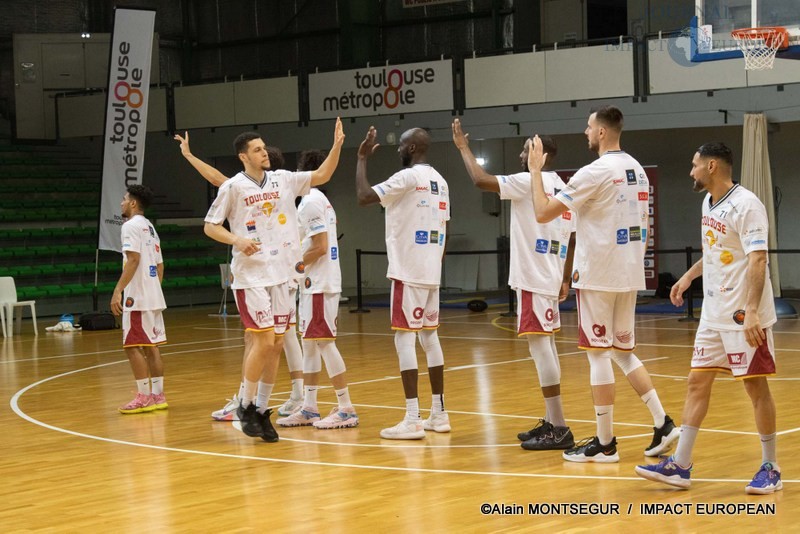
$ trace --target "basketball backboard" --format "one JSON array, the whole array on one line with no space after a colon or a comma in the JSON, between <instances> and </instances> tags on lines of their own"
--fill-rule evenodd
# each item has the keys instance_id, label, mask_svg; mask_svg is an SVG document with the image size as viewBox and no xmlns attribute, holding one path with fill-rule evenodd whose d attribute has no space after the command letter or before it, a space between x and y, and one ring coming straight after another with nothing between
<instances>
[{"instance_id":1,"label":"basketball backboard","mask_svg":"<svg viewBox=\"0 0 800 534\"><path fill-rule=\"evenodd\" d=\"M781 26L787 28L790 37L789 48L778 52L777 57L787 59L800 59L800 10L797 0L696 0L695 15L690 25L691 39L691 61L696 62L743 57L731 35L734 29L770 26Z\"/></svg>"}]
</instances>

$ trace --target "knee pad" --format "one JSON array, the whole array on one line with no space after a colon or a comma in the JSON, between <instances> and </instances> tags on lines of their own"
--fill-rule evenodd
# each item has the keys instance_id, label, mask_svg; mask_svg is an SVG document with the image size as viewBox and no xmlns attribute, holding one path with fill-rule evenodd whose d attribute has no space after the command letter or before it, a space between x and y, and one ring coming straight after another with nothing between
<instances>
[{"instance_id":1,"label":"knee pad","mask_svg":"<svg viewBox=\"0 0 800 534\"><path fill-rule=\"evenodd\" d=\"M613 353L612 358L623 372L626 376L638 368L643 366L642 362L638 358L634 353L614 350Z\"/></svg>"},{"instance_id":2,"label":"knee pad","mask_svg":"<svg viewBox=\"0 0 800 534\"><path fill-rule=\"evenodd\" d=\"M536 367L541 388L560 384L560 368L557 355L552 347L551 340L552 336L542 335L527 335L530 353Z\"/></svg>"},{"instance_id":3,"label":"knee pad","mask_svg":"<svg viewBox=\"0 0 800 534\"><path fill-rule=\"evenodd\" d=\"M415 348L416 342L416 336L414 332L396 330L394 340L399 360L400 372L418 368Z\"/></svg>"},{"instance_id":4,"label":"knee pad","mask_svg":"<svg viewBox=\"0 0 800 534\"><path fill-rule=\"evenodd\" d=\"M284 344L283 348L286 358L288 367L290 372L304 370L303 355L296 333L296 329L294 325L291 325L287 330L284 336Z\"/></svg>"},{"instance_id":5,"label":"knee pad","mask_svg":"<svg viewBox=\"0 0 800 534\"><path fill-rule=\"evenodd\" d=\"M303 373L317 373L321 371L321 364L320 351L316 341L310 340L303 340Z\"/></svg>"},{"instance_id":6,"label":"knee pad","mask_svg":"<svg viewBox=\"0 0 800 534\"><path fill-rule=\"evenodd\" d=\"M419 333L420 343L426 355L428 368L444 365L443 351L442 351L438 336L437 330L433 329L428 330L421 330Z\"/></svg>"},{"instance_id":7,"label":"knee pad","mask_svg":"<svg viewBox=\"0 0 800 534\"><path fill-rule=\"evenodd\" d=\"M334 341L324 341L318 343L321 356L325 363L326 369L329 377L334 377L346 371L346 367L342 357Z\"/></svg>"},{"instance_id":8,"label":"knee pad","mask_svg":"<svg viewBox=\"0 0 800 534\"><path fill-rule=\"evenodd\" d=\"M613 355L612 351L591 351L587 352L590 365L590 384L593 386L613 384L615 381L611 359Z\"/></svg>"}]
</instances>

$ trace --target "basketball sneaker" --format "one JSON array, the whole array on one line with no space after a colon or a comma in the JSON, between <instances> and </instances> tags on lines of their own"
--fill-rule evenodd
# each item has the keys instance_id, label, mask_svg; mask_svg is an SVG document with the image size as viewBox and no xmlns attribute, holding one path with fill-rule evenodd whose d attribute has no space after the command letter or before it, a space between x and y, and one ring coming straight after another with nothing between
<instances>
[{"instance_id":1,"label":"basketball sneaker","mask_svg":"<svg viewBox=\"0 0 800 534\"><path fill-rule=\"evenodd\" d=\"M151 395L147 394L137 393L134 399L122 406L118 408L118 411L123 414L132 414L150 412L157 409L154 403Z\"/></svg>"},{"instance_id":2,"label":"basketball sneaker","mask_svg":"<svg viewBox=\"0 0 800 534\"><path fill-rule=\"evenodd\" d=\"M605 463L614 463L619 462L619 458L616 447L616 438L614 437L610 443L606 445L601 445L597 436L591 438L587 438L576 444L573 448L569 449L562 453L562 458L568 461L584 463L588 462Z\"/></svg>"},{"instance_id":3,"label":"basketball sneaker","mask_svg":"<svg viewBox=\"0 0 800 534\"><path fill-rule=\"evenodd\" d=\"M421 419L415 420L410 420L405 418L399 423L392 427L381 430L380 434L381 438L396 440L410 440L423 439L425 436L425 431L423 427L423 423Z\"/></svg>"},{"instance_id":4,"label":"basketball sneaker","mask_svg":"<svg viewBox=\"0 0 800 534\"><path fill-rule=\"evenodd\" d=\"M780 471L776 470L774 465L769 462L765 462L760 469L755 475L750 483L746 486L745 490L747 494L759 494L757 495L770 494L782 490L782 484Z\"/></svg>"},{"instance_id":5,"label":"basketball sneaker","mask_svg":"<svg viewBox=\"0 0 800 534\"><path fill-rule=\"evenodd\" d=\"M528 450L560 450L573 448L575 444L573 435L568 427L555 426L549 423L546 423L550 426L549 430L535 437L521 443L522 448Z\"/></svg>"},{"instance_id":6,"label":"basketball sneaker","mask_svg":"<svg viewBox=\"0 0 800 534\"><path fill-rule=\"evenodd\" d=\"M682 489L687 489L691 486L690 473L693 467L684 468L675 462L672 455L657 464L641 465L635 467L636 474L643 478L650 480L667 484Z\"/></svg>"},{"instance_id":7,"label":"basketball sneaker","mask_svg":"<svg viewBox=\"0 0 800 534\"><path fill-rule=\"evenodd\" d=\"M234 395L232 399L228 399L227 404L222 409L212 412L211 416L214 420L221 421L238 421L237 409L240 405L240 400L237 395Z\"/></svg>"},{"instance_id":8,"label":"basketball sneaker","mask_svg":"<svg viewBox=\"0 0 800 534\"><path fill-rule=\"evenodd\" d=\"M151 394L155 408L155 410L163 410L168 409L168 404L165 397L165 395L163 392L159 394Z\"/></svg>"},{"instance_id":9,"label":"basketball sneaker","mask_svg":"<svg viewBox=\"0 0 800 534\"><path fill-rule=\"evenodd\" d=\"M290 397L287 401L278 408L278 415L283 417L287 417L301 410L303 406L303 399L294 400Z\"/></svg>"},{"instance_id":10,"label":"basketball sneaker","mask_svg":"<svg viewBox=\"0 0 800 534\"><path fill-rule=\"evenodd\" d=\"M338 407L333 409L329 415L321 420L314 422L313 426L318 429L330 429L349 428L357 426L360 422L356 413L353 409L341 410Z\"/></svg>"},{"instance_id":11,"label":"basketball sneaker","mask_svg":"<svg viewBox=\"0 0 800 534\"><path fill-rule=\"evenodd\" d=\"M293 413L287 417L284 417L276 420L276 423L280 426L287 427L310 426L320 420L320 414L315 412L308 411L304 409L302 409Z\"/></svg>"},{"instance_id":12,"label":"basketball sneaker","mask_svg":"<svg viewBox=\"0 0 800 534\"><path fill-rule=\"evenodd\" d=\"M272 424L270 418L273 412L273 409L267 409L264 414L257 414L260 418L263 432L260 437L263 441L271 443L279 441L279 436Z\"/></svg>"},{"instance_id":13,"label":"basketball sneaker","mask_svg":"<svg viewBox=\"0 0 800 534\"><path fill-rule=\"evenodd\" d=\"M552 424L543 419L539 419L539 421L531 430L524 432L519 433L517 436L520 441L527 441L537 437L549 431L553 428Z\"/></svg>"},{"instance_id":14,"label":"basketball sneaker","mask_svg":"<svg viewBox=\"0 0 800 534\"><path fill-rule=\"evenodd\" d=\"M243 433L250 437L262 437L264 433L263 419L262 415L257 412L257 408L255 404L251 403L246 408L240 405L237 409L238 420L240 421Z\"/></svg>"},{"instance_id":15,"label":"basketball sneaker","mask_svg":"<svg viewBox=\"0 0 800 534\"><path fill-rule=\"evenodd\" d=\"M654 427L654 432L652 441L649 447L645 448L644 455L650 457L655 457L670 449L672 445L680 436L680 429L676 427L672 419L667 414L664 424L659 428Z\"/></svg>"},{"instance_id":16,"label":"basketball sneaker","mask_svg":"<svg viewBox=\"0 0 800 534\"><path fill-rule=\"evenodd\" d=\"M450 432L451 428L447 412L443 412L435 413L431 412L430 416L422 422L423 430L432 431L439 433L445 433Z\"/></svg>"}]
</instances>

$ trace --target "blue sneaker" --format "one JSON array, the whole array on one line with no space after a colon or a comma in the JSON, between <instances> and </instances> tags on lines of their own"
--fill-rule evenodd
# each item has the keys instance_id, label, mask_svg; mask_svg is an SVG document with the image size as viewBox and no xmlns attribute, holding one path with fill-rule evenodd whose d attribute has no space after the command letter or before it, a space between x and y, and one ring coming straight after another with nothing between
<instances>
[{"instance_id":1,"label":"blue sneaker","mask_svg":"<svg viewBox=\"0 0 800 534\"><path fill-rule=\"evenodd\" d=\"M760 469L755 475L750 483L746 486L745 490L747 494L760 494L758 495L770 494L782 490L781 473L774 468L773 464L768 461L761 465Z\"/></svg>"},{"instance_id":2,"label":"blue sneaker","mask_svg":"<svg viewBox=\"0 0 800 534\"><path fill-rule=\"evenodd\" d=\"M637 466L635 469L636 474L646 479L663 483L683 489L687 489L691 486L690 475L692 467L684 468L677 464L674 460L673 455L656 464L644 465Z\"/></svg>"}]
</instances>

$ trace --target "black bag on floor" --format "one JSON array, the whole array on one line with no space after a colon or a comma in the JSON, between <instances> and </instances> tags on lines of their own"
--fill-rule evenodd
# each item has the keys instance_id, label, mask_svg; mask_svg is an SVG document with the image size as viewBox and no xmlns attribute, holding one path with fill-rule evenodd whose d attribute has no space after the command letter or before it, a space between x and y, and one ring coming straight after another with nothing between
<instances>
[{"instance_id":1,"label":"black bag on floor","mask_svg":"<svg viewBox=\"0 0 800 534\"><path fill-rule=\"evenodd\" d=\"M80 318L80 325L83 330L109 330L118 328L115 318L111 312L88 312L82 314Z\"/></svg>"}]
</instances>

